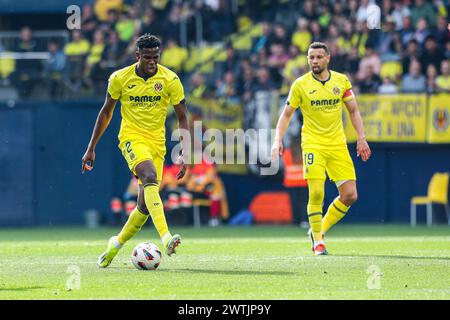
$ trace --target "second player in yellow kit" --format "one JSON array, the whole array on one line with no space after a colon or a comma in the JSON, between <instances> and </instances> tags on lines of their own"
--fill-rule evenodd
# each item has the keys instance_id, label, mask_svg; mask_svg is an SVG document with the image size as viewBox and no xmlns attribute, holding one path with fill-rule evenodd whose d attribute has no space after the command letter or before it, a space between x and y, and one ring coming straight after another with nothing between
<instances>
[{"instance_id":1,"label":"second player in yellow kit","mask_svg":"<svg viewBox=\"0 0 450 320\"><path fill-rule=\"evenodd\" d=\"M294 109L300 108L304 119L302 130L302 136L303 170L305 179L326 179L326 173L335 182L346 180L356 180L355 170L348 149L342 121L343 102L353 99L350 82L346 76L330 70L328 79L324 81L319 80L310 72L299 78L292 84L289 96L287 100L290 106Z\"/></svg>"},{"instance_id":2,"label":"second player in yellow kit","mask_svg":"<svg viewBox=\"0 0 450 320\"><path fill-rule=\"evenodd\" d=\"M358 135L357 144L357 153L365 162L370 156L371 152L365 138L362 120L353 95L350 82L345 75L328 69L330 58L329 50L325 44L318 42L310 44L308 52L308 61L311 71L294 81L290 89L286 104L277 124L275 140L272 149L272 157L274 161L283 151L282 139L292 116L296 109L300 109L303 115L302 138L303 167L304 177L308 182L309 197L307 210L310 227L309 233L312 243L312 249L315 255L327 255L324 242L324 234L334 225L343 218L357 198L355 169L347 147L342 120L342 112L344 106L348 109L351 121ZM336 184L340 195L329 205L326 215L322 217L322 211L324 196L324 184L327 174Z\"/></svg>"},{"instance_id":3,"label":"second player in yellow kit","mask_svg":"<svg viewBox=\"0 0 450 320\"><path fill-rule=\"evenodd\" d=\"M159 193L159 185L162 178L163 165L166 151L165 144L165 123L168 105L173 105L178 119L180 129L188 130L187 112L183 88L179 78L175 73L159 64L161 41L148 33L136 39L136 58L138 62L115 72L110 76L106 100L98 116L90 142L82 160L82 171L92 170L95 157L95 147L109 124L117 101L121 101L121 110L122 120L119 135L119 147L130 169L139 180L139 189L137 206L130 214L126 223L118 235L110 238L106 251L99 256L98 263L99 267L105 268L110 264L123 245L138 232L150 215L168 255L175 253L175 249L181 242L181 237L170 233L166 221L162 202ZM185 156L181 153L177 161L183 167L178 174L179 180L184 176L186 168L184 164ZM188 151L187 142L182 140L182 151Z\"/></svg>"}]
</instances>

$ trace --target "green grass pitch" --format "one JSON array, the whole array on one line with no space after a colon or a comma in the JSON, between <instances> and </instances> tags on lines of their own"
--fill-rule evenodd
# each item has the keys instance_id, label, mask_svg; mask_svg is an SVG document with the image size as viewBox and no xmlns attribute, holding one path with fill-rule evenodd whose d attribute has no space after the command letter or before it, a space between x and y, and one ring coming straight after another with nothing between
<instances>
[{"instance_id":1,"label":"green grass pitch","mask_svg":"<svg viewBox=\"0 0 450 320\"><path fill-rule=\"evenodd\" d=\"M103 228L96 230L80 228L0 229L0 299L156 299L160 300L189 299L280 299L284 300L303 299L450 299L450 226L443 226L410 228L409 226L379 225L374 226L341 224L330 231L326 239L329 256L313 257L305 230L291 226L262 226L247 228L171 228L182 235L183 241L176 256L168 257L164 255L159 269L155 271L139 271L131 265L130 257L133 247L140 242L151 241L162 246L152 225L146 227L124 247L108 269L97 268L97 258L104 250L110 236L118 232L120 228Z\"/></svg>"}]
</instances>

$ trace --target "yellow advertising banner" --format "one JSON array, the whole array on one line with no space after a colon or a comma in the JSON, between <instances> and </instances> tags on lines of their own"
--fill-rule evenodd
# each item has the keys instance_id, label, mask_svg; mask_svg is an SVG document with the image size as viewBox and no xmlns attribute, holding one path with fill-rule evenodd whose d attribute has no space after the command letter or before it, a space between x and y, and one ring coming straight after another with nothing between
<instances>
[{"instance_id":1,"label":"yellow advertising banner","mask_svg":"<svg viewBox=\"0 0 450 320\"><path fill-rule=\"evenodd\" d=\"M428 123L428 128L427 141L430 143L450 143L450 94L440 94L436 95L430 96L429 102Z\"/></svg>"},{"instance_id":2,"label":"yellow advertising banner","mask_svg":"<svg viewBox=\"0 0 450 320\"><path fill-rule=\"evenodd\" d=\"M426 127L427 97L423 94L404 94L402 95L361 95L357 96L359 109L362 117L367 140L377 142L426 142ZM356 135L351 122L348 112L346 110L343 115L344 119L344 127L349 142L355 141Z\"/></svg>"}]
</instances>

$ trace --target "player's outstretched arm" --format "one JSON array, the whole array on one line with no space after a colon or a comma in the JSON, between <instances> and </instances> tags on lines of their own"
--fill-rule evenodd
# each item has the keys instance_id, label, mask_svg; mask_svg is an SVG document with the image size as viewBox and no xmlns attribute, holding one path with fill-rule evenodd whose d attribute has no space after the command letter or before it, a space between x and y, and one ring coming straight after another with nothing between
<instances>
[{"instance_id":1,"label":"player's outstretched arm","mask_svg":"<svg viewBox=\"0 0 450 320\"><path fill-rule=\"evenodd\" d=\"M366 140L364 131L363 122L358 108L357 103L355 98L345 102L345 104L349 112L350 117L352 124L355 129L357 133L357 155L359 158L360 154L363 161L367 161L371 155L371 151L369 146Z\"/></svg>"},{"instance_id":2,"label":"player's outstretched arm","mask_svg":"<svg viewBox=\"0 0 450 320\"><path fill-rule=\"evenodd\" d=\"M117 100L112 98L108 92L105 101L98 115L91 138L89 144L85 153L82 158L82 173L84 173L86 168L89 172L93 169L95 158L95 148L97 144L110 122L112 117Z\"/></svg>"},{"instance_id":3,"label":"player's outstretched arm","mask_svg":"<svg viewBox=\"0 0 450 320\"><path fill-rule=\"evenodd\" d=\"M290 120L295 111L290 105L286 104L279 118L276 129L275 138L271 149L272 161L277 160L279 155L281 156L283 152L283 147L282 140L284 136L289 125Z\"/></svg>"},{"instance_id":4,"label":"player's outstretched arm","mask_svg":"<svg viewBox=\"0 0 450 320\"><path fill-rule=\"evenodd\" d=\"M189 141L185 140L180 133L180 139L182 147L181 152L177 160L177 164L181 164L182 166L181 170L177 174L177 178L178 180L182 179L186 172L186 164L190 150L190 145ZM188 113L186 105L184 98L179 104L174 106L175 111L178 121L179 129L186 131L184 132L189 132Z\"/></svg>"}]
</instances>

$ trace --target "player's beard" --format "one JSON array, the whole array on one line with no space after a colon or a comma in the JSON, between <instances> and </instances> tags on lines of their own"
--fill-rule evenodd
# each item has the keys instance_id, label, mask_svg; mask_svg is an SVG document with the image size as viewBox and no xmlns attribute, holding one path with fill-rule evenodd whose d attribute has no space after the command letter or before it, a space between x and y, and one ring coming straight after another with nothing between
<instances>
[{"instance_id":1,"label":"player's beard","mask_svg":"<svg viewBox=\"0 0 450 320\"><path fill-rule=\"evenodd\" d=\"M311 71L316 75L318 75L322 73L325 69L326 68L322 68L318 66L318 67L315 68L311 67Z\"/></svg>"}]
</instances>

